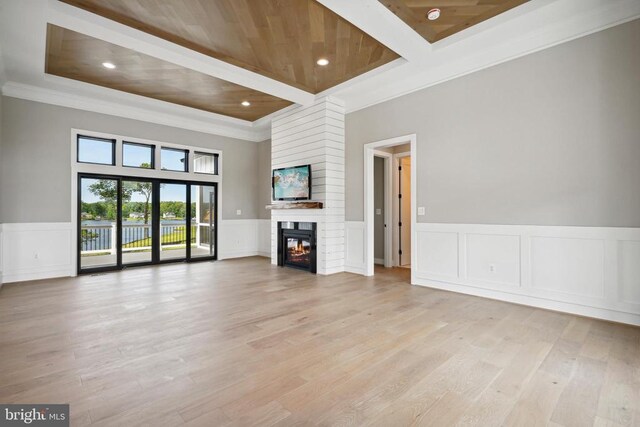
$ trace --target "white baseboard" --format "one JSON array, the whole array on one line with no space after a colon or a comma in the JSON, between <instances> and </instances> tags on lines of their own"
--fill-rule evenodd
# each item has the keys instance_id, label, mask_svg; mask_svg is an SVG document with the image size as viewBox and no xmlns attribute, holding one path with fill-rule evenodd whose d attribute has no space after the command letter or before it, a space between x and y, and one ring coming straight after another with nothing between
<instances>
[{"instance_id":1,"label":"white baseboard","mask_svg":"<svg viewBox=\"0 0 640 427\"><path fill-rule=\"evenodd\" d=\"M72 223L10 223L0 225L0 286L5 283L71 276L75 275L75 267L73 259ZM259 255L270 256L270 220L221 220L219 234L219 260ZM263 233L267 235L268 243L265 245Z\"/></svg>"},{"instance_id":2,"label":"white baseboard","mask_svg":"<svg viewBox=\"0 0 640 427\"><path fill-rule=\"evenodd\" d=\"M418 223L413 232L415 258L412 267L412 284L425 286L619 322L640 325L640 228L634 228L450 224ZM364 222L348 221L346 225L346 271L366 275L364 238Z\"/></svg>"},{"instance_id":3,"label":"white baseboard","mask_svg":"<svg viewBox=\"0 0 640 427\"><path fill-rule=\"evenodd\" d=\"M413 275L415 284L491 298L608 320L640 325L640 228L491 225L457 224L430 224L418 223L414 232L416 254Z\"/></svg>"},{"instance_id":4,"label":"white baseboard","mask_svg":"<svg viewBox=\"0 0 640 427\"><path fill-rule=\"evenodd\" d=\"M640 326L640 314L629 313L595 307L586 306L582 305L512 293L480 288L475 286L469 286L418 278L414 284L415 285L455 292L508 302L578 315L588 317L601 319Z\"/></svg>"}]
</instances>

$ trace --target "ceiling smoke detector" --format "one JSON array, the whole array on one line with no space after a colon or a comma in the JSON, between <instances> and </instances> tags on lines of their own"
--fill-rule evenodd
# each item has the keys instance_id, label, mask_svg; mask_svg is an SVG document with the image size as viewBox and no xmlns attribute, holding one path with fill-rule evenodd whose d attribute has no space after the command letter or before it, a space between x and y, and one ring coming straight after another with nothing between
<instances>
[{"instance_id":1,"label":"ceiling smoke detector","mask_svg":"<svg viewBox=\"0 0 640 427\"><path fill-rule=\"evenodd\" d=\"M441 12L441 10L437 8L433 8L427 12L427 19L431 21L437 20L440 16Z\"/></svg>"}]
</instances>

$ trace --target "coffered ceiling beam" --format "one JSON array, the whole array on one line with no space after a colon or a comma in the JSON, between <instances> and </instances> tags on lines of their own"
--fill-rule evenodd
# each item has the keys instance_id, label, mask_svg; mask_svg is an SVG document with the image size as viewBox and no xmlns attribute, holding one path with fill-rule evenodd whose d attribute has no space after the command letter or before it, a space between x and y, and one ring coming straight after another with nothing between
<instances>
[{"instance_id":1,"label":"coffered ceiling beam","mask_svg":"<svg viewBox=\"0 0 640 427\"><path fill-rule=\"evenodd\" d=\"M49 0L47 6L47 20L51 23L75 31L127 48L215 77L296 103L306 105L314 101L315 95L242 68L199 53L143 32L55 0Z\"/></svg>"},{"instance_id":2,"label":"coffered ceiling beam","mask_svg":"<svg viewBox=\"0 0 640 427\"><path fill-rule=\"evenodd\" d=\"M410 62L417 61L430 53L432 49L430 44L385 7L378 0L316 0L342 17Z\"/></svg>"}]
</instances>

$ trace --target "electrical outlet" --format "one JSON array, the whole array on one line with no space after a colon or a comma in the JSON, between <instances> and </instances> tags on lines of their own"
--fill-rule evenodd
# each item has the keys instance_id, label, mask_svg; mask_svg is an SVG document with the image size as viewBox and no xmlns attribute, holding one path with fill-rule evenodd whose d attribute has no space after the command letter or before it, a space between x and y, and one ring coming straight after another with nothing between
<instances>
[{"instance_id":1,"label":"electrical outlet","mask_svg":"<svg viewBox=\"0 0 640 427\"><path fill-rule=\"evenodd\" d=\"M496 269L495 265L494 264L490 264L489 267L489 271L492 273L494 273Z\"/></svg>"},{"instance_id":2,"label":"electrical outlet","mask_svg":"<svg viewBox=\"0 0 640 427\"><path fill-rule=\"evenodd\" d=\"M418 215L420 216L424 216L425 214L425 207L418 207Z\"/></svg>"},{"instance_id":3,"label":"electrical outlet","mask_svg":"<svg viewBox=\"0 0 640 427\"><path fill-rule=\"evenodd\" d=\"M236 209L236 215L238 216L242 215L242 210L238 209L237 211Z\"/></svg>"},{"instance_id":4,"label":"electrical outlet","mask_svg":"<svg viewBox=\"0 0 640 427\"><path fill-rule=\"evenodd\" d=\"M34 259L39 259L39 255L36 251L34 254Z\"/></svg>"},{"instance_id":5,"label":"electrical outlet","mask_svg":"<svg viewBox=\"0 0 640 427\"><path fill-rule=\"evenodd\" d=\"M380 215L382 214L382 210L379 208L377 209L376 210L376 215Z\"/></svg>"}]
</instances>

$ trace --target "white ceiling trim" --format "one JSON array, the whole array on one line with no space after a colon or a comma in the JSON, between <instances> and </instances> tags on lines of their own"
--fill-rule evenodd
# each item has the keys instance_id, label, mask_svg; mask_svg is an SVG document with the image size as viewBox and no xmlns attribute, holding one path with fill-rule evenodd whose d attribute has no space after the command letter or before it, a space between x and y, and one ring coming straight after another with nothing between
<instances>
[{"instance_id":1,"label":"white ceiling trim","mask_svg":"<svg viewBox=\"0 0 640 427\"><path fill-rule=\"evenodd\" d=\"M136 51L160 59L218 78L249 88L300 104L311 104L315 98L313 94L242 68L183 47L165 40L56 0L48 0L47 22Z\"/></svg>"},{"instance_id":2,"label":"white ceiling trim","mask_svg":"<svg viewBox=\"0 0 640 427\"><path fill-rule=\"evenodd\" d=\"M364 80L354 82L331 94L345 100L348 113L381 103L431 86L563 43L640 17L640 0L533 0L527 4L492 19L442 41L432 45L431 51L419 59ZM353 7L344 6L348 13L355 15L366 13L368 2L380 3L376 0L358 0ZM337 13L340 9L340 0L333 7Z\"/></svg>"},{"instance_id":3,"label":"white ceiling trim","mask_svg":"<svg viewBox=\"0 0 640 427\"><path fill-rule=\"evenodd\" d=\"M236 123L220 123L220 118L213 114L203 113L201 118L195 118L192 112L181 115L168 112L162 112L155 108L149 108L142 102L140 106L136 106L129 102L125 103L108 101L98 97L78 95L62 90L58 90L13 82L6 82L2 88L2 94L5 96L99 113L174 127L206 133L257 142L263 141L270 138L270 128L257 129L252 123L235 119ZM223 116L225 121L229 117ZM171 109L174 104L170 104Z\"/></svg>"},{"instance_id":4,"label":"white ceiling trim","mask_svg":"<svg viewBox=\"0 0 640 427\"><path fill-rule=\"evenodd\" d=\"M344 101L349 113L529 54L640 17L640 0L535 0L434 44L428 43L376 0L317 0L404 57L315 95L173 44L161 39L54 0L0 0L0 85L2 81L1 65L4 59L5 84L2 92L10 96L124 117L252 141L269 139L271 119L289 109L282 110L252 123L165 102L44 74L45 36L46 23L50 22L202 72L301 104L309 104L320 97L330 95Z\"/></svg>"}]
</instances>

